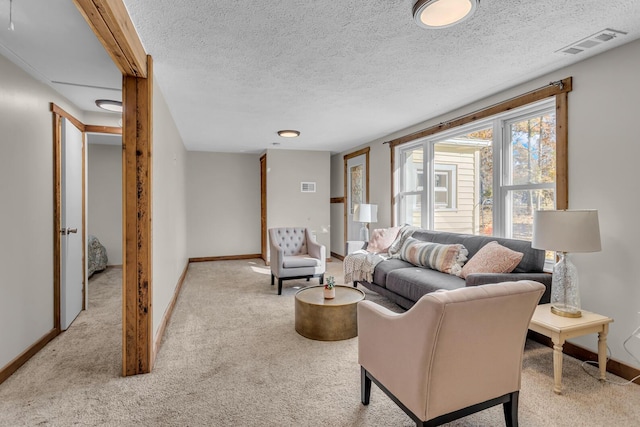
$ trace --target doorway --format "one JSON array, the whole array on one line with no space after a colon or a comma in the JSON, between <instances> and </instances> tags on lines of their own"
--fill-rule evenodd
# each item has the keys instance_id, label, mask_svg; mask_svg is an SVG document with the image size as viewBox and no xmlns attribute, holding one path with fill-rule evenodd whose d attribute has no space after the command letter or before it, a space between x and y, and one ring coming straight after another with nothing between
<instances>
[{"instance_id":1,"label":"doorway","mask_svg":"<svg viewBox=\"0 0 640 427\"><path fill-rule=\"evenodd\" d=\"M57 230L60 236L60 305L59 309L60 319L59 330L65 331L85 307L86 278L84 261L86 250L84 180L85 158L85 144L83 132L67 119L63 117L60 121L60 149L61 153L60 164L60 215L59 226Z\"/></svg>"},{"instance_id":2,"label":"doorway","mask_svg":"<svg viewBox=\"0 0 640 427\"><path fill-rule=\"evenodd\" d=\"M266 153L260 157L261 200L261 257L268 266L267 229L267 162Z\"/></svg>"},{"instance_id":3,"label":"doorway","mask_svg":"<svg viewBox=\"0 0 640 427\"><path fill-rule=\"evenodd\" d=\"M66 329L80 312L86 308L87 290L87 263L86 250L87 246L86 203L86 146L87 132L95 132L121 135L122 129L117 127L85 125L77 119L56 105L51 103L54 123L54 328L58 333Z\"/></svg>"},{"instance_id":4,"label":"doorway","mask_svg":"<svg viewBox=\"0 0 640 427\"><path fill-rule=\"evenodd\" d=\"M344 156L344 192L345 196L344 217L344 238L345 242L353 240L360 240L360 233L361 223L353 221L354 215L354 208L356 204L369 203L369 154L370 148L368 147L361 150L348 154Z\"/></svg>"},{"instance_id":5,"label":"doorway","mask_svg":"<svg viewBox=\"0 0 640 427\"><path fill-rule=\"evenodd\" d=\"M88 252L88 276L93 272L100 272L105 266L116 267L122 267L122 136L117 134L88 133L86 134L87 150L87 228L88 242L95 250L89 247ZM102 259L95 252L99 252L104 248L106 255L106 260Z\"/></svg>"}]
</instances>

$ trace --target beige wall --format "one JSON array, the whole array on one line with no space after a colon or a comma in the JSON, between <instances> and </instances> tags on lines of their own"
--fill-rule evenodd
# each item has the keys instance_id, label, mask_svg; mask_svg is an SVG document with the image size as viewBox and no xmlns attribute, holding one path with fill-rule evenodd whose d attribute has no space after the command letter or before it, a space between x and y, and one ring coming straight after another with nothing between
<instances>
[{"instance_id":1,"label":"beige wall","mask_svg":"<svg viewBox=\"0 0 640 427\"><path fill-rule=\"evenodd\" d=\"M52 101L80 120L85 121L82 112L50 88L30 76L6 58L0 54L0 151L0 222L5 225L0 242L0 370L53 328L53 131L50 104ZM108 124L107 115L92 115L92 124Z\"/></svg>"},{"instance_id":2,"label":"beige wall","mask_svg":"<svg viewBox=\"0 0 640 427\"><path fill-rule=\"evenodd\" d=\"M152 213L153 265L153 329L155 337L161 321L173 296L180 277L188 262L186 242L187 238L186 215L187 210L186 195L186 152L181 138L158 85L154 81L153 106L153 187L152 191L153 209Z\"/></svg>"},{"instance_id":3,"label":"beige wall","mask_svg":"<svg viewBox=\"0 0 640 427\"><path fill-rule=\"evenodd\" d=\"M187 217L188 254L189 258L253 254L259 254L261 250L260 227L260 156L256 154L239 154L200 152L188 152L187 157Z\"/></svg>"},{"instance_id":4,"label":"beige wall","mask_svg":"<svg viewBox=\"0 0 640 427\"><path fill-rule=\"evenodd\" d=\"M83 111L84 118L83 123L87 125L99 125L115 127L122 127L122 116L119 114L108 112L110 113L95 112Z\"/></svg>"},{"instance_id":5,"label":"beige wall","mask_svg":"<svg viewBox=\"0 0 640 427\"><path fill-rule=\"evenodd\" d=\"M87 157L88 155L87 174L88 187L87 194L87 231L98 238L107 251L108 257L108 265L122 265L122 145L90 144L92 136L88 134Z\"/></svg>"},{"instance_id":6,"label":"beige wall","mask_svg":"<svg viewBox=\"0 0 640 427\"><path fill-rule=\"evenodd\" d=\"M613 317L615 322L611 327L608 341L613 358L633 366L640 367L623 349L622 343L640 323L640 280L634 267L640 233L637 217L640 207L635 174L640 153L637 128L638 100L640 93L640 81L637 77L640 66L640 40L633 42L549 74L448 114L433 118L410 128L371 142L372 181L370 196L372 203L385 204L391 197L389 164L390 150L383 142L468 113L543 86L553 81L573 75L573 90L569 95L569 208L590 208L599 210L602 245L602 252L587 254L574 254L573 259L578 268L583 308ZM597 337L588 336L570 340L579 345L597 352ZM383 216L391 210L389 203L379 208L379 225L390 225L390 216ZM332 164L332 181L342 182L342 169L335 160ZM635 356L640 358L640 342L635 338ZM334 158L359 149L364 145L341 153ZM332 216L332 224L342 219Z\"/></svg>"},{"instance_id":7,"label":"beige wall","mask_svg":"<svg viewBox=\"0 0 640 427\"><path fill-rule=\"evenodd\" d=\"M317 151L267 150L267 227L308 227L316 234L317 241L326 247L328 256L331 245L329 228L330 220L330 153ZM301 193L301 184L303 182L316 182L316 193Z\"/></svg>"}]
</instances>

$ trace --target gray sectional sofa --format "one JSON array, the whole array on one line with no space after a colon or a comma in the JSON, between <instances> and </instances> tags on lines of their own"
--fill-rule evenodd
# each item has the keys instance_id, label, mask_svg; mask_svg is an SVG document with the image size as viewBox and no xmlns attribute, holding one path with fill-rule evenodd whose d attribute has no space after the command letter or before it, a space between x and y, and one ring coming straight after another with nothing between
<instances>
[{"instance_id":1,"label":"gray sectional sofa","mask_svg":"<svg viewBox=\"0 0 640 427\"><path fill-rule=\"evenodd\" d=\"M468 251L468 259L472 258L480 248L492 241L496 241L501 245L525 255L512 273L476 273L468 275L466 279L426 268L416 266L403 260L394 258L383 261L376 265L373 275L373 282L362 281L354 282L354 287L358 283L373 291L386 297L406 309L410 309L419 298L428 293L443 289L450 290L467 286L473 286L510 281L527 280L537 281L545 285L546 290L539 303L549 303L552 275L543 271L545 254L543 250L533 249L530 242L520 240L425 230L421 229L413 232L412 237L419 240L443 244L463 244ZM357 249L361 249L365 246L354 247L354 242L349 242L348 252Z\"/></svg>"}]
</instances>

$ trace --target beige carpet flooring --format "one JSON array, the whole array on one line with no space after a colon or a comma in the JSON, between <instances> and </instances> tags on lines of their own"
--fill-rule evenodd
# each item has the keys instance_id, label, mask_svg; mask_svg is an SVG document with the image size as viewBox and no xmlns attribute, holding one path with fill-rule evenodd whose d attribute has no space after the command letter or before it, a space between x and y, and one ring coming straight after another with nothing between
<instances>
[{"instance_id":1,"label":"beige carpet flooring","mask_svg":"<svg viewBox=\"0 0 640 427\"><path fill-rule=\"evenodd\" d=\"M109 269L94 276L90 282L90 304L69 329L54 340L0 386L0 426L399 426L413 426L413 422L374 385L369 407L360 404L360 373L357 361L357 338L335 342L312 341L299 335L294 330L294 293L305 281L286 281L282 297L270 285L269 272L259 260L192 263L152 373L128 378L121 378L120 269ZM526 343L519 414L521 426L640 426L640 388L636 385L620 386L600 382L584 372L577 360L565 356L563 378L565 393L559 397L552 392L552 350L536 343ZM504 426L501 407L496 407L450 424L454 426ZM342 262L328 263L329 273L341 280ZM367 291L367 299L399 309L375 293ZM623 382L620 378L608 374L609 380Z\"/></svg>"}]
</instances>

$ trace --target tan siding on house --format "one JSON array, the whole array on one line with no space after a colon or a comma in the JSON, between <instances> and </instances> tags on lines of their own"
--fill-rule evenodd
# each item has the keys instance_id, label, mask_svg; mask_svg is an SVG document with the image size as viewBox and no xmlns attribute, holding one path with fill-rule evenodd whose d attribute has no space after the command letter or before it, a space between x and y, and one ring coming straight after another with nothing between
<instances>
[{"instance_id":1,"label":"tan siding on house","mask_svg":"<svg viewBox=\"0 0 640 427\"><path fill-rule=\"evenodd\" d=\"M435 154L436 170L438 165L456 165L455 177L456 189L455 209L436 209L434 217L434 230L462 233L477 234L479 221L477 207L478 193L476 179L477 172L476 157L475 153L477 149L473 147L459 146L452 146L438 143L435 148Z\"/></svg>"}]
</instances>

